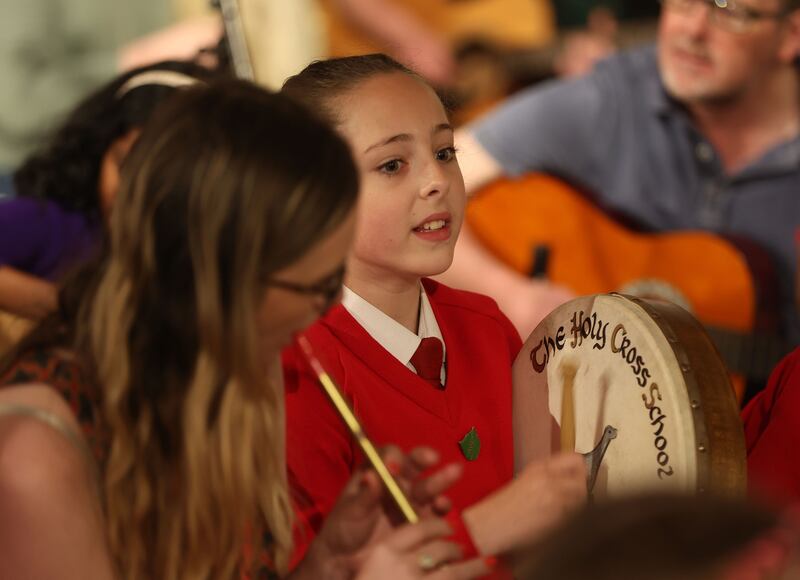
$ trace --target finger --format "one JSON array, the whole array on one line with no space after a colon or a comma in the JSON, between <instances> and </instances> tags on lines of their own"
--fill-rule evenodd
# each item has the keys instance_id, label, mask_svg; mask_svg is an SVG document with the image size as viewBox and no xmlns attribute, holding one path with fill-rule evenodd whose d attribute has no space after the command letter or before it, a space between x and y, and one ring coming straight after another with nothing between
<instances>
[{"instance_id":1,"label":"finger","mask_svg":"<svg viewBox=\"0 0 800 580\"><path fill-rule=\"evenodd\" d=\"M446 521L439 519L428 519L415 524L407 524L397 528L387 540L387 544L394 549L398 551L408 551L424 543L434 539L448 536L453 533L451 528Z\"/></svg>"},{"instance_id":2,"label":"finger","mask_svg":"<svg viewBox=\"0 0 800 580\"><path fill-rule=\"evenodd\" d=\"M585 476L586 468L585 461L582 455L577 453L558 453L550 458L547 464L548 468L552 473L562 475L573 477Z\"/></svg>"},{"instance_id":3,"label":"finger","mask_svg":"<svg viewBox=\"0 0 800 580\"><path fill-rule=\"evenodd\" d=\"M432 509L435 515L444 516L448 514L452 509L452 501L446 496L437 496L434 500L432 504Z\"/></svg>"},{"instance_id":4,"label":"finger","mask_svg":"<svg viewBox=\"0 0 800 580\"><path fill-rule=\"evenodd\" d=\"M398 447L391 445L387 445L381 449L380 454L382 460L388 471L395 477L402 473L403 466L406 462L405 456Z\"/></svg>"},{"instance_id":5,"label":"finger","mask_svg":"<svg viewBox=\"0 0 800 580\"><path fill-rule=\"evenodd\" d=\"M429 447L418 447L413 449L408 453L406 466L412 473L408 474L412 477L418 473L426 470L436 465L440 462L440 456L438 452Z\"/></svg>"},{"instance_id":6,"label":"finger","mask_svg":"<svg viewBox=\"0 0 800 580\"><path fill-rule=\"evenodd\" d=\"M383 488L379 477L372 469L359 469L351 478L344 490L340 496L339 503L347 506L347 510L351 517L358 518L366 517L379 506L383 495Z\"/></svg>"},{"instance_id":7,"label":"finger","mask_svg":"<svg viewBox=\"0 0 800 580\"><path fill-rule=\"evenodd\" d=\"M423 572L429 572L445 564L460 560L463 556L462 550L457 544L443 540L435 540L430 542L427 542L415 549L412 553L416 563Z\"/></svg>"},{"instance_id":8,"label":"finger","mask_svg":"<svg viewBox=\"0 0 800 580\"><path fill-rule=\"evenodd\" d=\"M459 464L450 464L427 477L414 482L411 488L411 496L414 501L419 504L426 504L431 502L435 498L450 488L455 482L459 480L463 472L463 466Z\"/></svg>"},{"instance_id":9,"label":"finger","mask_svg":"<svg viewBox=\"0 0 800 580\"><path fill-rule=\"evenodd\" d=\"M466 561L453 563L443 567L427 577L433 580L468 580L483 577L493 572L495 570L486 565L486 560L482 558L477 558Z\"/></svg>"}]
</instances>

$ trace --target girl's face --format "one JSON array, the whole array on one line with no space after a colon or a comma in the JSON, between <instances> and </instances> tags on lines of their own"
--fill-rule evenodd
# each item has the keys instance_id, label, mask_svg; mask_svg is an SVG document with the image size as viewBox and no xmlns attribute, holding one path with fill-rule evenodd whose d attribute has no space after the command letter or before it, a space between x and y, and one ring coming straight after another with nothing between
<instances>
[{"instance_id":1,"label":"girl's face","mask_svg":"<svg viewBox=\"0 0 800 580\"><path fill-rule=\"evenodd\" d=\"M349 265L351 275L375 279L412 281L419 277L439 274L449 267L464 214L465 198L464 182L455 155L452 129L440 100L431 88L413 77L400 72L376 75L333 101L340 120L339 130L350 144L361 178L358 226Z\"/></svg>"},{"instance_id":2,"label":"girl's face","mask_svg":"<svg viewBox=\"0 0 800 580\"><path fill-rule=\"evenodd\" d=\"M268 356L275 354L290 343L294 335L311 324L331 306L339 301L345 260L351 245L355 228L355 211L351 211L350 215L332 232L309 250L301 259L271 276L257 313L258 330L261 341L261 352Z\"/></svg>"}]
</instances>

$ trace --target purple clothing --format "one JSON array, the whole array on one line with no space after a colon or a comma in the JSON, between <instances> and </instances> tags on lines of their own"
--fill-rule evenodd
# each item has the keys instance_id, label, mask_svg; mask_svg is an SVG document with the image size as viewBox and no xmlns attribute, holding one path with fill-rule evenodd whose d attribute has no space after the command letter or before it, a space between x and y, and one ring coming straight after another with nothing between
<instances>
[{"instance_id":1,"label":"purple clothing","mask_svg":"<svg viewBox=\"0 0 800 580\"><path fill-rule=\"evenodd\" d=\"M101 238L101 226L99 219L90 217L79 211L68 211L55 202L27 197L17 197L0 201L0 266L7 266L38 277L53 281L71 267L89 257Z\"/></svg>"}]
</instances>

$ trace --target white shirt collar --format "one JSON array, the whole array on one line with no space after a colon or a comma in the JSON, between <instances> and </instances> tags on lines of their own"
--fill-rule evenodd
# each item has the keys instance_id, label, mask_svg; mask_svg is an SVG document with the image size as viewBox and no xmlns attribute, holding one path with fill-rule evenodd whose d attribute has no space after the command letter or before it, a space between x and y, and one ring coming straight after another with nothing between
<instances>
[{"instance_id":1,"label":"white shirt collar","mask_svg":"<svg viewBox=\"0 0 800 580\"><path fill-rule=\"evenodd\" d=\"M343 290L342 304L345 308L368 333L383 347L403 364L413 369L409 362L423 338L434 337L441 339L444 349L446 361L446 349L442 335L426 293L420 284L420 312L418 334L412 332L345 286Z\"/></svg>"}]
</instances>

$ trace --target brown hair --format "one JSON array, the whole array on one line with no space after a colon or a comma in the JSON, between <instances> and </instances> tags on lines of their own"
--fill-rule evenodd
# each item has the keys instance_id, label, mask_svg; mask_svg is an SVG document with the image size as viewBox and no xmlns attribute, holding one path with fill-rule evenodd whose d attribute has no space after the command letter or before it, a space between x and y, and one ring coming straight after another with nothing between
<instances>
[{"instance_id":1,"label":"brown hair","mask_svg":"<svg viewBox=\"0 0 800 580\"><path fill-rule=\"evenodd\" d=\"M267 277L297 260L345 219L354 205L358 187L356 170L344 141L288 98L268 93L245 82L233 81L213 86L187 89L162 108L146 127L124 163L121 188L112 213L109 253L98 273L95 290L84 299L77 321L77 351L85 355L95 382L102 387L102 418L112 437L102 485L110 547L123 578L234 578L241 561L246 530L271 534L275 547L272 557L284 569L291 540L291 518L285 472L282 385L267 384L263 354L257 351L256 309L264 294Z\"/></svg>"},{"instance_id":2,"label":"brown hair","mask_svg":"<svg viewBox=\"0 0 800 580\"><path fill-rule=\"evenodd\" d=\"M427 84L422 77L385 54L371 54L328 59L313 62L299 73L287 79L284 84L281 92L306 105L326 121L335 126L339 124L338 116L335 108L332 104L333 100L365 81L379 74L401 73L409 75Z\"/></svg>"}]
</instances>

